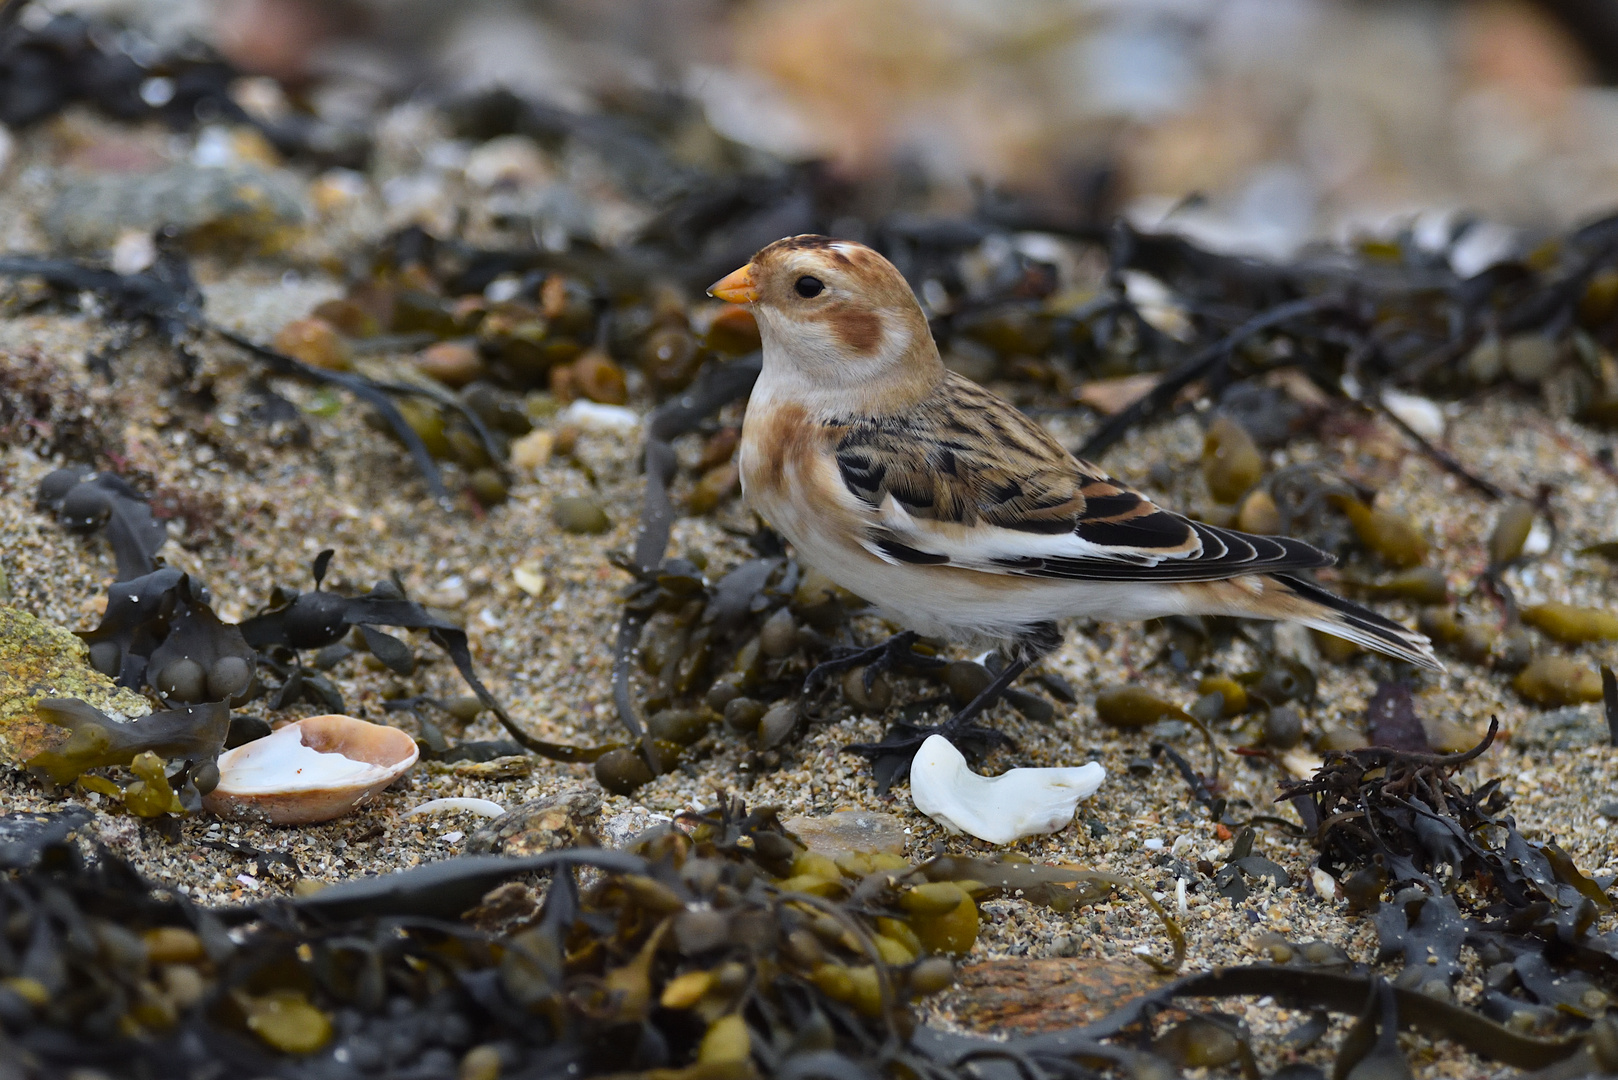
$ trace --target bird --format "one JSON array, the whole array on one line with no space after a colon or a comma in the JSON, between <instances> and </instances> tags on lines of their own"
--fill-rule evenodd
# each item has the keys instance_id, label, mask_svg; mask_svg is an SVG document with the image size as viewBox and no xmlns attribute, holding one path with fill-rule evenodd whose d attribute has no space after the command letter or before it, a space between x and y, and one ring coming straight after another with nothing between
<instances>
[{"instance_id":1,"label":"bird","mask_svg":"<svg viewBox=\"0 0 1618 1080\"><path fill-rule=\"evenodd\" d=\"M980 750L1004 739L973 723L1025 670L1062 644L1061 620L1139 621L1174 615L1212 615L1295 622L1427 669L1442 670L1426 637L1296 575L1334 563L1334 557L1298 539L1246 534L1183 517L1074 454L1012 404L945 366L922 308L901 272L881 254L862 243L811 234L778 239L709 289L710 296L751 307L762 338L762 366L745 411L737 461L745 500L810 565L875 606L904 630L886 642L822 664L809 678L854 666L923 663L910 648L922 637L996 647L1007 660L986 688L945 722L929 729L900 723L881 742L850 747L877 762L883 789L930 733Z\"/></svg>"}]
</instances>

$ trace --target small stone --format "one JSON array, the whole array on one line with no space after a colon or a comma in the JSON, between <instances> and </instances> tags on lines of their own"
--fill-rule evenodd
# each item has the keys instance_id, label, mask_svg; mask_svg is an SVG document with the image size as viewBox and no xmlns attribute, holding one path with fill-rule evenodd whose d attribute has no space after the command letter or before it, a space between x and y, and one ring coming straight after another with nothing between
<instances>
[{"instance_id":1,"label":"small stone","mask_svg":"<svg viewBox=\"0 0 1618 1080\"><path fill-rule=\"evenodd\" d=\"M1557 344L1551 338L1539 333L1525 333L1511 336L1503 344L1505 367L1513 378L1520 382L1535 384L1544 379L1556 365L1559 357Z\"/></svg>"},{"instance_id":2,"label":"small stone","mask_svg":"<svg viewBox=\"0 0 1618 1080\"><path fill-rule=\"evenodd\" d=\"M512 577L517 586L525 593L532 597L537 598L544 594L547 580L537 563L523 563L513 568Z\"/></svg>"},{"instance_id":3,"label":"small stone","mask_svg":"<svg viewBox=\"0 0 1618 1080\"><path fill-rule=\"evenodd\" d=\"M444 770L452 775L494 782L530 777L534 771L535 759L528 755L505 755L485 761L458 761L451 764Z\"/></svg>"},{"instance_id":4,"label":"small stone","mask_svg":"<svg viewBox=\"0 0 1618 1080\"><path fill-rule=\"evenodd\" d=\"M289 171L242 165L220 167L180 164L145 174L110 173L67 182L44 216L44 225L53 247L95 251L109 250L126 231L150 233L170 225L196 240L242 248L274 248L307 219L302 181Z\"/></svg>"},{"instance_id":5,"label":"small stone","mask_svg":"<svg viewBox=\"0 0 1618 1080\"><path fill-rule=\"evenodd\" d=\"M1360 748L1368 745L1366 737L1358 731L1346 726L1327 723L1321 730L1315 742L1315 749L1322 752L1331 751L1343 751Z\"/></svg>"},{"instance_id":6,"label":"small stone","mask_svg":"<svg viewBox=\"0 0 1618 1080\"><path fill-rule=\"evenodd\" d=\"M612 524L604 509L592 498L584 496L568 496L557 499L553 505L552 516L557 526L566 532L577 534L598 534L608 531Z\"/></svg>"},{"instance_id":7,"label":"small stone","mask_svg":"<svg viewBox=\"0 0 1618 1080\"><path fill-rule=\"evenodd\" d=\"M643 806L635 806L625 811L602 820L600 824L601 842L607 847L622 848L642 834L655 827L668 824L674 820L668 815L655 812Z\"/></svg>"},{"instance_id":8,"label":"small stone","mask_svg":"<svg viewBox=\"0 0 1618 1080\"><path fill-rule=\"evenodd\" d=\"M1262 535L1272 535L1281 532L1281 520L1279 510L1272 496L1261 488L1251 492L1243 501L1237 515L1236 525L1239 530L1250 533Z\"/></svg>"},{"instance_id":9,"label":"small stone","mask_svg":"<svg viewBox=\"0 0 1618 1080\"><path fill-rule=\"evenodd\" d=\"M462 920L488 932L505 932L531 918L542 904L542 893L524 882L511 881L498 886L484 895L477 905L463 914Z\"/></svg>"},{"instance_id":10,"label":"small stone","mask_svg":"<svg viewBox=\"0 0 1618 1080\"><path fill-rule=\"evenodd\" d=\"M759 646L767 656L777 659L786 657L797 651L798 645L797 626L790 610L784 607L775 612L765 623L759 632Z\"/></svg>"},{"instance_id":11,"label":"small stone","mask_svg":"<svg viewBox=\"0 0 1618 1080\"><path fill-rule=\"evenodd\" d=\"M616 406L623 406L628 400L627 383L623 370L604 353L597 351L591 351L583 354L569 367L553 369L554 373L566 371L570 377L568 381L571 388L594 403Z\"/></svg>"},{"instance_id":12,"label":"small stone","mask_svg":"<svg viewBox=\"0 0 1618 1080\"><path fill-rule=\"evenodd\" d=\"M702 515L710 513L740 492L740 476L738 466L732 462L725 462L707 471L697 482L687 504L692 514Z\"/></svg>"},{"instance_id":13,"label":"small stone","mask_svg":"<svg viewBox=\"0 0 1618 1080\"><path fill-rule=\"evenodd\" d=\"M528 855L570 846L589 846L591 827L600 810L602 798L600 791L582 787L565 790L521 805L472 832L465 845L466 853L495 853L514 857Z\"/></svg>"},{"instance_id":14,"label":"small stone","mask_svg":"<svg viewBox=\"0 0 1618 1080\"><path fill-rule=\"evenodd\" d=\"M1149 393L1161 380L1161 375L1156 373L1139 374L1087 381L1073 391L1074 400L1107 416L1113 416L1134 404Z\"/></svg>"},{"instance_id":15,"label":"small stone","mask_svg":"<svg viewBox=\"0 0 1618 1080\"><path fill-rule=\"evenodd\" d=\"M1014 688L1006 690L1003 700L1025 718L1037 723L1048 724L1055 719L1055 707L1051 702L1041 696L1019 689Z\"/></svg>"},{"instance_id":16,"label":"small stone","mask_svg":"<svg viewBox=\"0 0 1618 1080\"><path fill-rule=\"evenodd\" d=\"M472 1048L462 1058L457 1071L457 1080L499 1080L502 1068L501 1056L498 1048L491 1044L484 1044Z\"/></svg>"},{"instance_id":17,"label":"small stone","mask_svg":"<svg viewBox=\"0 0 1618 1080\"><path fill-rule=\"evenodd\" d=\"M654 779L655 775L645 759L640 753L628 748L620 748L606 752L594 762L593 772L598 782L611 793L622 795L627 795Z\"/></svg>"},{"instance_id":18,"label":"small stone","mask_svg":"<svg viewBox=\"0 0 1618 1080\"><path fill-rule=\"evenodd\" d=\"M1618 800L1608 800L1599 806L1598 811L1602 816L1612 820L1618 820Z\"/></svg>"},{"instance_id":19,"label":"small stone","mask_svg":"<svg viewBox=\"0 0 1618 1080\"><path fill-rule=\"evenodd\" d=\"M242 993L237 999L245 1013L248 1027L265 1042L276 1049L288 1054L309 1054L325 1045L331 1037L332 1027L329 1018L310 1003L300 990L275 990L262 997L251 998Z\"/></svg>"},{"instance_id":20,"label":"small stone","mask_svg":"<svg viewBox=\"0 0 1618 1080\"><path fill-rule=\"evenodd\" d=\"M759 722L758 735L758 744L760 749L770 749L785 741L798 727L800 717L794 702L779 702L767 710Z\"/></svg>"},{"instance_id":21,"label":"small stone","mask_svg":"<svg viewBox=\"0 0 1618 1080\"><path fill-rule=\"evenodd\" d=\"M546 464L550 459L554 446L554 436L549 430L537 428L525 435L513 441L510 447L510 459L513 467L521 470L530 472Z\"/></svg>"},{"instance_id":22,"label":"small stone","mask_svg":"<svg viewBox=\"0 0 1618 1080\"><path fill-rule=\"evenodd\" d=\"M795 834L809 850L832 858L857 852L903 854L905 825L901 818L887 813L847 809L820 816L798 816L782 820L783 827Z\"/></svg>"},{"instance_id":23,"label":"small stone","mask_svg":"<svg viewBox=\"0 0 1618 1080\"><path fill-rule=\"evenodd\" d=\"M419 372L452 388L460 388L482 377L486 371L486 365L475 347L465 342L448 341L437 343L425 349L414 358L414 365Z\"/></svg>"},{"instance_id":24,"label":"small stone","mask_svg":"<svg viewBox=\"0 0 1618 1080\"><path fill-rule=\"evenodd\" d=\"M351 355L347 345L332 325L320 318L306 318L287 323L275 337L273 344L276 349L308 365L330 371L345 371L352 366Z\"/></svg>"},{"instance_id":25,"label":"small stone","mask_svg":"<svg viewBox=\"0 0 1618 1080\"><path fill-rule=\"evenodd\" d=\"M366 338L375 336L381 332L381 325L376 315L366 307L351 298L338 298L323 302L314 308L311 315L330 324L345 336L352 338Z\"/></svg>"},{"instance_id":26,"label":"small stone","mask_svg":"<svg viewBox=\"0 0 1618 1080\"><path fill-rule=\"evenodd\" d=\"M740 306L728 306L717 312L709 326L705 344L714 351L738 355L759 349L761 341L760 331L752 311Z\"/></svg>"},{"instance_id":27,"label":"small stone","mask_svg":"<svg viewBox=\"0 0 1618 1080\"><path fill-rule=\"evenodd\" d=\"M467 156L462 172L468 183L482 190L527 188L544 183L551 178L553 172L541 148L526 135L504 135L492 139L472 149Z\"/></svg>"},{"instance_id":28,"label":"small stone","mask_svg":"<svg viewBox=\"0 0 1618 1080\"><path fill-rule=\"evenodd\" d=\"M1564 750L1607 745L1609 735L1602 707L1599 703L1576 704L1525 715L1512 732L1512 744L1517 746Z\"/></svg>"},{"instance_id":29,"label":"small stone","mask_svg":"<svg viewBox=\"0 0 1618 1080\"><path fill-rule=\"evenodd\" d=\"M958 705L963 705L971 701L989 685L994 677L984 665L968 660L957 660L949 663L944 671L944 680L953 701Z\"/></svg>"},{"instance_id":30,"label":"small stone","mask_svg":"<svg viewBox=\"0 0 1618 1080\"><path fill-rule=\"evenodd\" d=\"M481 468L474 471L468 480L468 486L479 505L485 508L491 508L505 503L510 495L503 476L495 468Z\"/></svg>"}]
</instances>

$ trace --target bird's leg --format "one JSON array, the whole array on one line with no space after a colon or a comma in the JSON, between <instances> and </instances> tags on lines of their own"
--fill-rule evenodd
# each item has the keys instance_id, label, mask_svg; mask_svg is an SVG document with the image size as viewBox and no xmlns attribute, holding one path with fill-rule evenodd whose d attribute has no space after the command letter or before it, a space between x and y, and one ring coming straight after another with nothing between
<instances>
[{"instance_id":1,"label":"bird's leg","mask_svg":"<svg viewBox=\"0 0 1618 1080\"><path fill-rule=\"evenodd\" d=\"M977 725L971 722L994 705L1022 673L1061 643L1062 635L1055 623L1041 623L1032 628L1017 639L1008 662L983 690L951 717L935 727L921 727L903 722L893 724L881 742L849 745L844 749L870 759L879 791L884 793L901 772L907 773L911 760L928 737L935 734L944 736L974 759L999 745L1010 743L1010 737L992 729Z\"/></svg>"},{"instance_id":2,"label":"bird's leg","mask_svg":"<svg viewBox=\"0 0 1618 1080\"><path fill-rule=\"evenodd\" d=\"M867 690L871 688L878 673L899 667L926 668L945 666L946 661L940 658L915 653L912 648L920 636L912 631L904 631L879 644L864 648L841 647L833 650L831 658L817 665L806 675L803 692L809 693L831 676L852 669L865 667L864 677Z\"/></svg>"},{"instance_id":3,"label":"bird's leg","mask_svg":"<svg viewBox=\"0 0 1618 1080\"><path fill-rule=\"evenodd\" d=\"M993 706L1033 662L1032 658L1019 655L1009 661L984 689L943 723L929 730L928 734L939 734L951 739L954 734L971 730L984 730L973 727L969 722Z\"/></svg>"}]
</instances>

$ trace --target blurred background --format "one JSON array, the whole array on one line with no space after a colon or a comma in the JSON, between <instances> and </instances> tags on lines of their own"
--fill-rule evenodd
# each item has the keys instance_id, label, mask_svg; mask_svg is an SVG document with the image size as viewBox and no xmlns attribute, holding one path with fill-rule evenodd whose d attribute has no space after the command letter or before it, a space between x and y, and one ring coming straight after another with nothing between
<instances>
[{"instance_id":1,"label":"blurred background","mask_svg":"<svg viewBox=\"0 0 1618 1080\"><path fill-rule=\"evenodd\" d=\"M1083 217L1122 211L1146 226L1173 214L1177 228L1224 248L1286 257L1311 238L1340 238L1439 211L1475 213L1506 226L1559 227L1612 204L1618 187L1618 6L1601 0L609 0L438 3L425 0L57 0L29 11L79 12L139 26L161 49L188 38L209 43L241 71L271 76L303 107L338 125L409 127L397 110L499 87L572 113L639 112L683 128L670 143L677 158L702 167L739 148L786 162L822 161L830 178L858 183L863 213L959 213L990 189Z\"/></svg>"}]
</instances>

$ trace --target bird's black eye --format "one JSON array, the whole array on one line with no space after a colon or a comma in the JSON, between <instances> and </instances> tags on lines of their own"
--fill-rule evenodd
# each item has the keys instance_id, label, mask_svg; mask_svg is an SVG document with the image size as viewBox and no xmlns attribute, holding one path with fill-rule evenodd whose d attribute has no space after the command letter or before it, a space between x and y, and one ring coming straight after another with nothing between
<instances>
[{"instance_id":1,"label":"bird's black eye","mask_svg":"<svg viewBox=\"0 0 1618 1080\"><path fill-rule=\"evenodd\" d=\"M800 297L811 298L818 296L824 289L823 283L817 278L810 276L802 276L795 283L795 290Z\"/></svg>"}]
</instances>

